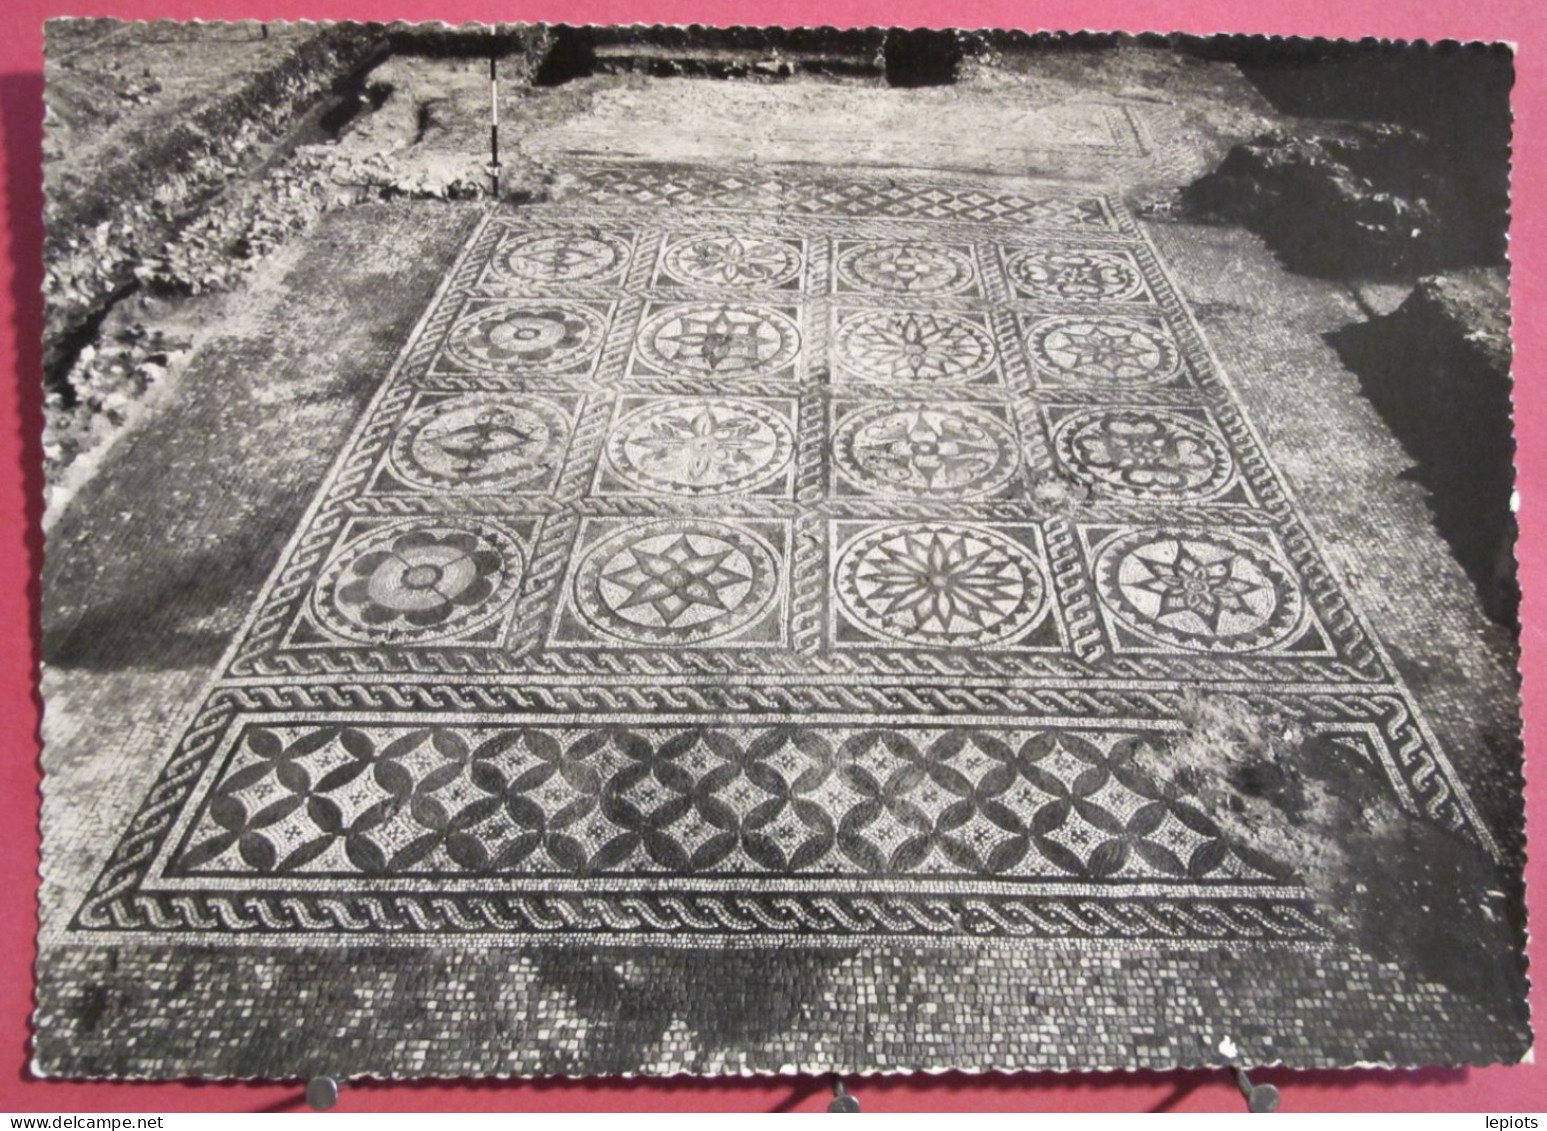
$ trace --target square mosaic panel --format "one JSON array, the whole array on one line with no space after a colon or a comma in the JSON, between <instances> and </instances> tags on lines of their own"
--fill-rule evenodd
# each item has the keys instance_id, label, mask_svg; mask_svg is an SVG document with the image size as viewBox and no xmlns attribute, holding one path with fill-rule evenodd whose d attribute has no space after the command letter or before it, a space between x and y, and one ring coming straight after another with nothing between
<instances>
[{"instance_id":1,"label":"square mosaic panel","mask_svg":"<svg viewBox=\"0 0 1547 1131\"><path fill-rule=\"evenodd\" d=\"M1001 404L898 398L862 401L833 400L830 445L833 496L954 505L967 501L1008 498L1024 493L1022 456L1012 409Z\"/></svg>"},{"instance_id":2,"label":"square mosaic panel","mask_svg":"<svg viewBox=\"0 0 1547 1131\"><path fill-rule=\"evenodd\" d=\"M1194 405L1167 407L1104 405L1096 407L1043 404L1042 415L1047 424L1053 460L1059 473L1085 486L1092 501L1170 506L1204 505L1250 505L1256 502L1230 443L1210 409Z\"/></svg>"},{"instance_id":3,"label":"square mosaic panel","mask_svg":"<svg viewBox=\"0 0 1547 1131\"><path fill-rule=\"evenodd\" d=\"M661 378L708 383L712 387L720 382L793 376L791 371L800 356L802 340L797 309L787 305L729 301L700 301L696 302L653 302L646 305L633 347L628 376L636 378Z\"/></svg>"},{"instance_id":4,"label":"square mosaic panel","mask_svg":"<svg viewBox=\"0 0 1547 1131\"><path fill-rule=\"evenodd\" d=\"M692 499L740 497L783 499L792 498L799 402L794 398L727 396L621 396L608 425L602 457L592 489L592 494Z\"/></svg>"},{"instance_id":5,"label":"square mosaic panel","mask_svg":"<svg viewBox=\"0 0 1547 1131\"><path fill-rule=\"evenodd\" d=\"M467 297L457 304L429 373L439 377L497 377L514 381L535 377L585 377L595 372L615 307L610 303L572 299L501 299L481 297Z\"/></svg>"},{"instance_id":6,"label":"square mosaic panel","mask_svg":"<svg viewBox=\"0 0 1547 1131\"><path fill-rule=\"evenodd\" d=\"M370 483L369 493L387 496L543 495L555 491L567 457L577 416L586 399L579 394L473 393L427 389L414 395Z\"/></svg>"},{"instance_id":7,"label":"square mosaic panel","mask_svg":"<svg viewBox=\"0 0 1547 1131\"><path fill-rule=\"evenodd\" d=\"M664 516L653 518L586 518L580 526L554 627L548 636L550 645L636 650L641 648L766 647L784 644L790 551L788 520L717 519Z\"/></svg>"},{"instance_id":8,"label":"square mosaic panel","mask_svg":"<svg viewBox=\"0 0 1547 1131\"><path fill-rule=\"evenodd\" d=\"M883 296L909 295L919 297L963 296L980 298L984 292L981 271L972 245L929 241L836 240L833 246L832 276L835 293Z\"/></svg>"},{"instance_id":9,"label":"square mosaic panel","mask_svg":"<svg viewBox=\"0 0 1547 1131\"><path fill-rule=\"evenodd\" d=\"M990 524L937 521L839 521L831 528L833 647L841 648L1028 649L1055 652L1066 650L1041 531L1035 524Z\"/></svg>"},{"instance_id":10,"label":"square mosaic panel","mask_svg":"<svg viewBox=\"0 0 1547 1131\"><path fill-rule=\"evenodd\" d=\"M624 229L607 230L593 226L559 228L536 233L517 224L495 223L489 232L495 246L479 272L475 287L478 292L540 294L557 285L589 284L616 286L623 281L637 253L638 233Z\"/></svg>"},{"instance_id":11,"label":"square mosaic panel","mask_svg":"<svg viewBox=\"0 0 1547 1131\"><path fill-rule=\"evenodd\" d=\"M323 648L355 645L407 649L452 645L491 648L503 639L520 592L539 520L447 515L396 519L355 518L344 523L336 548L327 555L285 643L289 648Z\"/></svg>"},{"instance_id":12,"label":"square mosaic panel","mask_svg":"<svg viewBox=\"0 0 1547 1131\"><path fill-rule=\"evenodd\" d=\"M1160 527L1079 527L1113 649L1171 654L1177 651L1202 651L1214 654L1331 654L1329 643L1304 597L1304 587L1273 531L1240 526L1201 528L1174 526Z\"/></svg>"},{"instance_id":13,"label":"square mosaic panel","mask_svg":"<svg viewBox=\"0 0 1547 1131\"><path fill-rule=\"evenodd\" d=\"M1160 317L1125 313L1108 315L1066 314L1022 314L1020 320L1024 349L1038 386L1050 389L1084 390L1110 397L1136 392L1173 389L1191 384L1188 365L1171 326Z\"/></svg>"},{"instance_id":14,"label":"square mosaic panel","mask_svg":"<svg viewBox=\"0 0 1547 1131\"><path fill-rule=\"evenodd\" d=\"M1020 247L1001 245L996 248L998 260L1012 293L1019 298L1053 303L1154 304L1155 298L1145 281L1143 271L1133 251L1121 248Z\"/></svg>"},{"instance_id":15,"label":"square mosaic panel","mask_svg":"<svg viewBox=\"0 0 1547 1131\"><path fill-rule=\"evenodd\" d=\"M807 256L806 241L730 231L691 233L668 233L655 268L653 283L662 287L721 288L733 291L800 291L803 287Z\"/></svg>"},{"instance_id":16,"label":"square mosaic panel","mask_svg":"<svg viewBox=\"0 0 1547 1131\"><path fill-rule=\"evenodd\" d=\"M936 395L948 390L957 395L1003 396L1005 389L1004 367L993 318L989 313L914 309L848 308L835 308L831 330L833 379L835 385L914 390L921 394Z\"/></svg>"}]
</instances>

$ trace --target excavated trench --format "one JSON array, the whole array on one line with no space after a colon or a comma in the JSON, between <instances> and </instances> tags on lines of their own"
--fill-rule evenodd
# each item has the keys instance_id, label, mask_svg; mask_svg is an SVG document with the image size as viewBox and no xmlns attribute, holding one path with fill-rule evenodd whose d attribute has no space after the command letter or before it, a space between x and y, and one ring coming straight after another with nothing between
<instances>
[{"instance_id":1,"label":"excavated trench","mask_svg":"<svg viewBox=\"0 0 1547 1131\"><path fill-rule=\"evenodd\" d=\"M1513 485L1514 444L1510 425L1511 393L1507 282L1503 270L1475 269L1464 272L1424 277L1398 309L1349 326L1328 339L1360 381L1362 390L1413 459L1411 477L1427 491L1436 527L1475 586L1488 616L1517 633L1520 594L1513 551L1517 528L1509 501Z\"/></svg>"},{"instance_id":2,"label":"excavated trench","mask_svg":"<svg viewBox=\"0 0 1547 1131\"><path fill-rule=\"evenodd\" d=\"M1229 57L1279 112L1300 124L1237 143L1218 167L1183 190L1182 205L1192 216L1242 225L1263 238L1290 271L1345 282L1360 301L1368 283L1411 290L1405 301L1327 337L1414 462L1410 477L1426 489L1436 527L1470 577L1489 616L1517 634L1519 594L1513 551L1516 529L1510 505L1514 450L1510 413L1511 352L1507 274L1512 57L1504 46L1440 44L1418 51L1412 45L1292 41L1266 52L1246 40L1209 45L1216 56Z\"/></svg>"}]
</instances>

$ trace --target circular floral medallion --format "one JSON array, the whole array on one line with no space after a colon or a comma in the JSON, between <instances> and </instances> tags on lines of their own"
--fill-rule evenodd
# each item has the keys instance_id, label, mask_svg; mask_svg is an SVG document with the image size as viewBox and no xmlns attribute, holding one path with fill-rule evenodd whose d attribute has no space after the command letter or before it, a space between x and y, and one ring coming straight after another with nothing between
<instances>
[{"instance_id":1,"label":"circular floral medallion","mask_svg":"<svg viewBox=\"0 0 1547 1131\"><path fill-rule=\"evenodd\" d=\"M934 295L955 293L968 289L973 283L975 274L971 260L963 250L940 244L879 242L858 245L841 254L837 263L838 276L853 289L891 294Z\"/></svg>"},{"instance_id":2,"label":"circular floral medallion","mask_svg":"<svg viewBox=\"0 0 1547 1131\"><path fill-rule=\"evenodd\" d=\"M521 371L550 371L574 365L600 342L604 329L603 318L592 309L577 303L506 301L483 306L464 315L453 327L447 339L447 351L454 360L473 369L492 372Z\"/></svg>"},{"instance_id":3,"label":"circular floral medallion","mask_svg":"<svg viewBox=\"0 0 1547 1131\"><path fill-rule=\"evenodd\" d=\"M1042 321L1032 328L1027 341L1033 360L1045 369L1070 378L1127 384L1152 384L1167 381L1179 372L1181 357L1166 331L1143 321L1118 317L1089 318L1065 316Z\"/></svg>"},{"instance_id":4,"label":"circular floral medallion","mask_svg":"<svg viewBox=\"0 0 1547 1131\"><path fill-rule=\"evenodd\" d=\"M1003 642L1020 634L1042 617L1047 605L1047 586L1038 562L1025 547L990 529L972 525L918 522L882 526L853 541L842 553L835 568L835 593L843 609L857 624L880 636L914 646L963 647Z\"/></svg>"},{"instance_id":5,"label":"circular floral medallion","mask_svg":"<svg viewBox=\"0 0 1547 1131\"><path fill-rule=\"evenodd\" d=\"M1041 249L1027 249L1010 256L1006 263L1008 273L1017 290L1028 297L1072 301L1123 301L1144 295L1144 283L1132 260L1123 253L1110 251L1065 251Z\"/></svg>"},{"instance_id":6,"label":"circular floral medallion","mask_svg":"<svg viewBox=\"0 0 1547 1131\"><path fill-rule=\"evenodd\" d=\"M576 574L573 599L582 615L603 635L631 644L670 646L695 644L725 636L746 627L764 613L777 593L779 579L775 553L762 538L743 528L709 520L671 519L631 527L606 538L584 557Z\"/></svg>"},{"instance_id":7,"label":"circular floral medallion","mask_svg":"<svg viewBox=\"0 0 1547 1131\"><path fill-rule=\"evenodd\" d=\"M868 407L849 415L837 429L834 439L835 458L840 471L862 488L873 493L917 498L966 499L982 497L1004 488L1013 479L1020 462L1015 438L1003 423L985 411L963 403L937 407L923 405L901 406L887 404Z\"/></svg>"},{"instance_id":8,"label":"circular floral medallion","mask_svg":"<svg viewBox=\"0 0 1547 1131\"><path fill-rule=\"evenodd\" d=\"M663 257L664 270L679 281L689 284L745 288L771 288L786 284L798 276L802 263L799 249L781 240L742 235L702 235L671 244Z\"/></svg>"},{"instance_id":9,"label":"circular floral medallion","mask_svg":"<svg viewBox=\"0 0 1547 1131\"><path fill-rule=\"evenodd\" d=\"M794 451L794 435L788 423L768 407L750 399L694 399L654 402L624 415L609 437L605 453L611 469L630 484L646 492L698 496L723 495L750 491L774 481L787 470Z\"/></svg>"},{"instance_id":10,"label":"circular floral medallion","mask_svg":"<svg viewBox=\"0 0 1547 1131\"><path fill-rule=\"evenodd\" d=\"M1128 629L1159 644L1197 651L1238 653L1261 650L1285 641L1300 628L1305 610L1303 598L1288 567L1259 545L1239 535L1218 531L1176 533L1152 530L1134 532L1115 539L1100 552L1096 564L1096 588L1103 605Z\"/></svg>"},{"instance_id":11,"label":"circular floral medallion","mask_svg":"<svg viewBox=\"0 0 1547 1131\"><path fill-rule=\"evenodd\" d=\"M1054 447L1062 464L1077 477L1121 496L1141 500L1201 501L1215 496L1227 487L1233 478L1233 461L1223 441L1209 428L1186 415L1162 410L1102 408L1073 414L1058 425L1054 433Z\"/></svg>"},{"instance_id":12,"label":"circular floral medallion","mask_svg":"<svg viewBox=\"0 0 1547 1131\"><path fill-rule=\"evenodd\" d=\"M673 306L655 315L642 327L637 345L644 360L667 375L709 375L734 377L775 371L793 361L799 349L800 335L792 319L778 311L761 307L704 303Z\"/></svg>"},{"instance_id":13,"label":"circular floral medallion","mask_svg":"<svg viewBox=\"0 0 1547 1131\"><path fill-rule=\"evenodd\" d=\"M324 569L313 602L314 613L327 628L348 639L370 643L414 643L443 638L480 626L498 615L519 584L523 569L520 551L513 539L493 527L460 520L453 522L413 521L384 527L348 544Z\"/></svg>"},{"instance_id":14,"label":"circular floral medallion","mask_svg":"<svg viewBox=\"0 0 1547 1131\"><path fill-rule=\"evenodd\" d=\"M981 375L992 367L997 355L993 338L983 326L966 317L948 312L910 313L867 311L850 316L839 326L833 342L838 363L855 376L870 381L939 384L962 382Z\"/></svg>"},{"instance_id":15,"label":"circular floral medallion","mask_svg":"<svg viewBox=\"0 0 1547 1131\"><path fill-rule=\"evenodd\" d=\"M511 235L501 242L492 261L495 273L511 279L536 283L581 282L614 276L627 262L630 252L628 241L613 235L597 231L560 231Z\"/></svg>"},{"instance_id":16,"label":"circular floral medallion","mask_svg":"<svg viewBox=\"0 0 1547 1131\"><path fill-rule=\"evenodd\" d=\"M518 395L478 393L455 397L423 408L410 415L394 439L390 459L394 471L405 480L418 486L440 490L530 489L549 482L563 454L569 426L564 414L547 401Z\"/></svg>"}]
</instances>

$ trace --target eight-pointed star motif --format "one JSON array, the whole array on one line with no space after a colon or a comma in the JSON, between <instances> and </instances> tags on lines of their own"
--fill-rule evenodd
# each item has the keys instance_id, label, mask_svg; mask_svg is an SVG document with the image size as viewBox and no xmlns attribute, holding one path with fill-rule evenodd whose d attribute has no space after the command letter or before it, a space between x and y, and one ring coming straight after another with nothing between
<instances>
[{"instance_id":1,"label":"eight-pointed star motif","mask_svg":"<svg viewBox=\"0 0 1547 1131\"><path fill-rule=\"evenodd\" d=\"M632 546L625 555L631 560L604 575L605 580L625 591L627 596L614 607L619 611L647 605L669 627L694 606L705 606L717 611L731 611L724 595L735 586L749 584L753 578L726 565L728 560L739 555L735 548L724 544L716 549L701 549L684 533L658 553Z\"/></svg>"},{"instance_id":2,"label":"eight-pointed star motif","mask_svg":"<svg viewBox=\"0 0 1547 1131\"><path fill-rule=\"evenodd\" d=\"M1131 330L1093 326L1080 330L1066 331L1064 335L1066 353L1072 358L1072 368L1095 368L1117 373L1122 372L1125 367L1148 368L1147 363L1154 353L1153 346L1137 340Z\"/></svg>"},{"instance_id":3,"label":"eight-pointed star motif","mask_svg":"<svg viewBox=\"0 0 1547 1131\"><path fill-rule=\"evenodd\" d=\"M1234 556L1207 562L1197 556L1185 545L1179 545L1175 560L1170 563L1135 556L1133 560L1149 571L1150 577L1133 583L1137 587L1158 595L1160 599L1159 616L1187 612L1197 616L1213 634L1219 634L1221 618L1228 613L1253 616L1254 611L1246 598L1264 588L1234 575Z\"/></svg>"},{"instance_id":4,"label":"eight-pointed star motif","mask_svg":"<svg viewBox=\"0 0 1547 1131\"><path fill-rule=\"evenodd\" d=\"M779 555L755 527L681 517L642 523L625 523L583 555L576 571L573 592L576 612L602 637L643 645L689 646L732 634L758 621L781 591Z\"/></svg>"}]
</instances>

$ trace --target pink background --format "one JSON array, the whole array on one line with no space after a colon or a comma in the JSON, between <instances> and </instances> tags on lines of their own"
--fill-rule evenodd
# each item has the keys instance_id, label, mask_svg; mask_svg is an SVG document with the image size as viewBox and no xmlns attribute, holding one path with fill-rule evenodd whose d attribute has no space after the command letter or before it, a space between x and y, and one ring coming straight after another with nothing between
<instances>
[{"instance_id":1,"label":"pink background","mask_svg":"<svg viewBox=\"0 0 1547 1131\"><path fill-rule=\"evenodd\" d=\"M363 0L93 0L73 6L58 0L9 0L0 14L0 124L4 173L4 251L0 263L0 714L0 826L11 833L0 850L0 899L6 943L0 947L0 1110L19 1112L270 1110L299 1105L298 1085L161 1085L56 1083L33 1080L28 1071L38 837L38 573L42 554L40 429L42 21L52 17L411 20L882 25L1251 33L1509 41L1518 45L1513 243L1519 477L1527 749L1535 755L1547 740L1547 446L1547 391L1535 378L1547 357L1547 321L1538 318L1547 282L1547 7L1541 0L1205 0L1045 0L1041 3L833 0L558 0L511 6L484 0L401 0L386 6ZM363 1085L346 1090L340 1110L821 1110L827 1097L821 1081L774 1079ZM867 1110L1240 1110L1241 1102L1224 1072L881 1078L850 1081ZM1284 1090L1284 1110L1468 1110L1500 1113L1547 1110L1547 1064L1474 1070L1262 1072ZM1547 826L1547 786L1528 788L1529 833L1534 844ZM1527 870L1535 913L1544 910L1547 855L1539 850ZM1539 930L1530 951L1534 966L1547 969ZM1539 985L1531 1000L1539 1019L1547 998Z\"/></svg>"}]
</instances>

